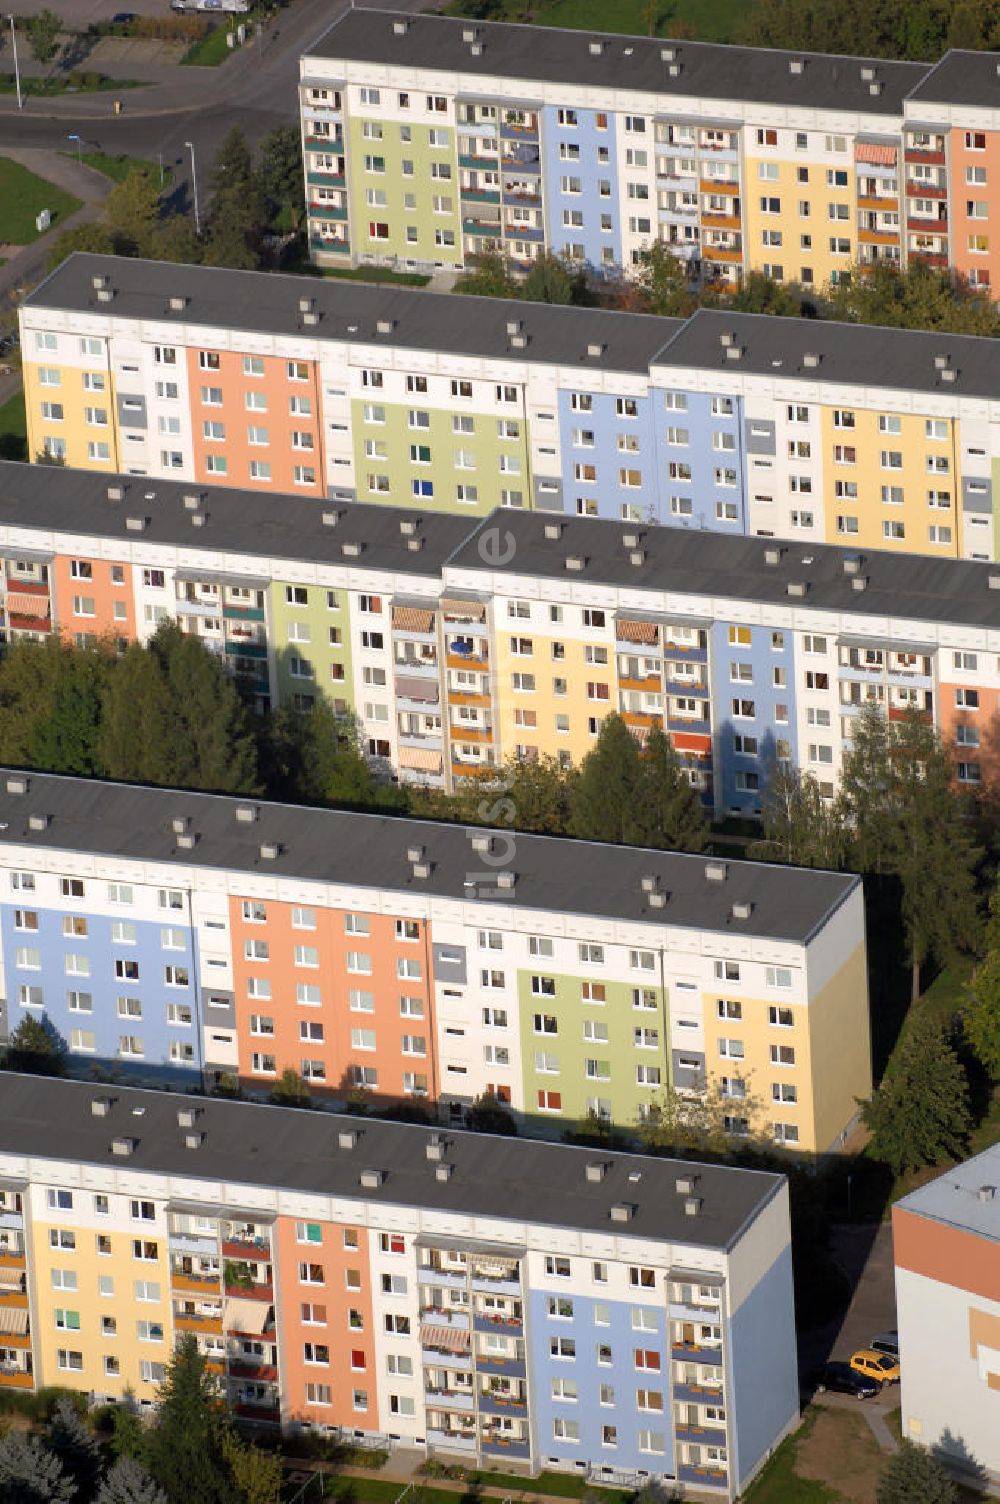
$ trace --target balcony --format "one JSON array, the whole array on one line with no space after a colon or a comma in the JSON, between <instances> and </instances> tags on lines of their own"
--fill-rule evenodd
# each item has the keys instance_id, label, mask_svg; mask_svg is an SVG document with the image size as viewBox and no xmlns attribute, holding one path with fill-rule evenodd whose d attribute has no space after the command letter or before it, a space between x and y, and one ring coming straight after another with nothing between
<instances>
[{"instance_id":1,"label":"balcony","mask_svg":"<svg viewBox=\"0 0 1000 1504\"><path fill-rule=\"evenodd\" d=\"M0 1291L0 1309L28 1309L28 1297L26 1293L21 1291L6 1291Z\"/></svg>"},{"instance_id":2,"label":"balcony","mask_svg":"<svg viewBox=\"0 0 1000 1504\"><path fill-rule=\"evenodd\" d=\"M495 1355L487 1356L476 1354L476 1368L478 1373L486 1375L492 1375L510 1378L526 1378L526 1362L519 1358L501 1358Z\"/></svg>"},{"instance_id":3,"label":"balcony","mask_svg":"<svg viewBox=\"0 0 1000 1504\"><path fill-rule=\"evenodd\" d=\"M944 166L946 162L946 157L944 149L929 149L906 147L904 153L904 158L907 163L913 163Z\"/></svg>"},{"instance_id":4,"label":"balcony","mask_svg":"<svg viewBox=\"0 0 1000 1504\"><path fill-rule=\"evenodd\" d=\"M937 267L944 268L948 266L948 258L946 254L939 252L933 252L916 249L912 249L907 253L913 257L917 257L928 264Z\"/></svg>"},{"instance_id":5,"label":"balcony","mask_svg":"<svg viewBox=\"0 0 1000 1504\"><path fill-rule=\"evenodd\" d=\"M346 221L348 217L348 211L346 207L332 204L316 202L309 202L308 207L308 213L310 217L336 221Z\"/></svg>"},{"instance_id":6,"label":"balcony","mask_svg":"<svg viewBox=\"0 0 1000 1504\"><path fill-rule=\"evenodd\" d=\"M43 616L22 613L8 609L6 616L6 622L8 629L16 631L47 632L51 630L51 617L47 614Z\"/></svg>"},{"instance_id":7,"label":"balcony","mask_svg":"<svg viewBox=\"0 0 1000 1504\"><path fill-rule=\"evenodd\" d=\"M734 230L741 230L742 222L739 215L731 214L704 212L701 217L701 221L704 228L709 229Z\"/></svg>"},{"instance_id":8,"label":"balcony","mask_svg":"<svg viewBox=\"0 0 1000 1504\"><path fill-rule=\"evenodd\" d=\"M727 1435L724 1427L708 1427L697 1425L677 1423L675 1430L675 1437L680 1442L718 1446L725 1446L727 1441Z\"/></svg>"},{"instance_id":9,"label":"balcony","mask_svg":"<svg viewBox=\"0 0 1000 1504\"><path fill-rule=\"evenodd\" d=\"M222 1252L225 1257L254 1262L271 1262L271 1250L269 1240L260 1238L230 1237L223 1240Z\"/></svg>"},{"instance_id":10,"label":"balcony","mask_svg":"<svg viewBox=\"0 0 1000 1504\"><path fill-rule=\"evenodd\" d=\"M517 190L505 187L503 191L502 201L505 206L541 207L542 201L540 193L534 190L521 189Z\"/></svg>"},{"instance_id":11,"label":"balcony","mask_svg":"<svg viewBox=\"0 0 1000 1504\"><path fill-rule=\"evenodd\" d=\"M500 190L482 189L463 186L459 189L462 202L477 203L499 206L500 202Z\"/></svg>"},{"instance_id":12,"label":"balcony","mask_svg":"<svg viewBox=\"0 0 1000 1504\"><path fill-rule=\"evenodd\" d=\"M274 1299L274 1291L272 1282L253 1282L243 1283L238 1276L231 1277L227 1276L225 1282L225 1288L227 1296L270 1302Z\"/></svg>"},{"instance_id":13,"label":"balcony","mask_svg":"<svg viewBox=\"0 0 1000 1504\"><path fill-rule=\"evenodd\" d=\"M204 1335L222 1335L223 1329L221 1315L207 1315L192 1313L177 1313L174 1317L175 1330Z\"/></svg>"},{"instance_id":14,"label":"balcony","mask_svg":"<svg viewBox=\"0 0 1000 1504\"><path fill-rule=\"evenodd\" d=\"M721 1347L708 1347L682 1341L671 1343L671 1355L674 1359L690 1361L716 1366L721 1366L723 1362L723 1356Z\"/></svg>"},{"instance_id":15,"label":"balcony","mask_svg":"<svg viewBox=\"0 0 1000 1504\"><path fill-rule=\"evenodd\" d=\"M26 1257L24 1251L22 1250L17 1252L9 1251L0 1252L0 1268L23 1270L26 1268Z\"/></svg>"},{"instance_id":16,"label":"balcony","mask_svg":"<svg viewBox=\"0 0 1000 1504\"><path fill-rule=\"evenodd\" d=\"M715 1387L695 1384L675 1383L673 1387L673 1398L677 1401L685 1401L693 1403L712 1404L721 1404L723 1400L723 1390L721 1386Z\"/></svg>"},{"instance_id":17,"label":"balcony","mask_svg":"<svg viewBox=\"0 0 1000 1504\"><path fill-rule=\"evenodd\" d=\"M22 1229L24 1224L23 1212L5 1209L0 1212L0 1229Z\"/></svg>"},{"instance_id":18,"label":"balcony","mask_svg":"<svg viewBox=\"0 0 1000 1504\"><path fill-rule=\"evenodd\" d=\"M306 136L304 144L307 150L329 151L339 154L343 152L344 146L344 140L342 134L327 136Z\"/></svg>"},{"instance_id":19,"label":"balcony","mask_svg":"<svg viewBox=\"0 0 1000 1504\"><path fill-rule=\"evenodd\" d=\"M442 1430L429 1427L427 1431L427 1441L430 1446L438 1447L446 1451L458 1451L476 1453L476 1437L474 1431Z\"/></svg>"},{"instance_id":20,"label":"balcony","mask_svg":"<svg viewBox=\"0 0 1000 1504\"><path fill-rule=\"evenodd\" d=\"M346 179L344 173L310 172L306 174L307 186L317 187L346 188Z\"/></svg>"},{"instance_id":21,"label":"balcony","mask_svg":"<svg viewBox=\"0 0 1000 1504\"><path fill-rule=\"evenodd\" d=\"M623 674L619 676L619 689L641 692L661 692L662 682L658 672L642 677L631 674Z\"/></svg>"},{"instance_id":22,"label":"balcony","mask_svg":"<svg viewBox=\"0 0 1000 1504\"><path fill-rule=\"evenodd\" d=\"M937 183L909 181L904 185L907 197L936 198L943 200L947 198L947 188Z\"/></svg>"},{"instance_id":23,"label":"balcony","mask_svg":"<svg viewBox=\"0 0 1000 1504\"><path fill-rule=\"evenodd\" d=\"M220 1292L220 1275L200 1275L178 1271L171 1271L171 1287L176 1291L198 1295L218 1296Z\"/></svg>"},{"instance_id":24,"label":"balcony","mask_svg":"<svg viewBox=\"0 0 1000 1504\"><path fill-rule=\"evenodd\" d=\"M948 231L948 221L947 216L922 216L918 217L908 216L906 222L906 227L908 231L934 236L945 236Z\"/></svg>"},{"instance_id":25,"label":"balcony","mask_svg":"<svg viewBox=\"0 0 1000 1504\"><path fill-rule=\"evenodd\" d=\"M899 230L878 230L863 228L859 230L859 241L863 244L893 246L898 246L900 241Z\"/></svg>"},{"instance_id":26,"label":"balcony","mask_svg":"<svg viewBox=\"0 0 1000 1504\"><path fill-rule=\"evenodd\" d=\"M699 191L704 194L717 194L731 196L736 196L740 191L739 181L716 179L699 179Z\"/></svg>"},{"instance_id":27,"label":"balcony","mask_svg":"<svg viewBox=\"0 0 1000 1504\"><path fill-rule=\"evenodd\" d=\"M708 1466L694 1466L687 1464L679 1464L677 1471L678 1481L692 1484L701 1488L713 1488L726 1489L728 1485L728 1474L723 1468Z\"/></svg>"},{"instance_id":28,"label":"balcony","mask_svg":"<svg viewBox=\"0 0 1000 1504\"><path fill-rule=\"evenodd\" d=\"M462 227L464 234L478 237L499 239L501 235L501 227L499 221L486 221L470 218L463 218Z\"/></svg>"},{"instance_id":29,"label":"balcony","mask_svg":"<svg viewBox=\"0 0 1000 1504\"><path fill-rule=\"evenodd\" d=\"M468 669L481 672L488 672L489 668L488 650L477 650L467 649L461 650L451 645L446 654L446 666L450 669Z\"/></svg>"},{"instance_id":30,"label":"balcony","mask_svg":"<svg viewBox=\"0 0 1000 1504\"><path fill-rule=\"evenodd\" d=\"M31 1390L34 1386L33 1374L25 1370L11 1366L2 1366L0 1370L0 1388Z\"/></svg>"},{"instance_id":31,"label":"balcony","mask_svg":"<svg viewBox=\"0 0 1000 1504\"><path fill-rule=\"evenodd\" d=\"M529 1443L521 1441L503 1440L496 1438L487 1438L483 1436L481 1443L482 1454L504 1459L529 1459L531 1454Z\"/></svg>"},{"instance_id":32,"label":"balcony","mask_svg":"<svg viewBox=\"0 0 1000 1504\"><path fill-rule=\"evenodd\" d=\"M466 1412L471 1412L474 1407L474 1396L471 1390L444 1389L427 1387L425 1391L425 1400L428 1408Z\"/></svg>"},{"instance_id":33,"label":"balcony","mask_svg":"<svg viewBox=\"0 0 1000 1504\"><path fill-rule=\"evenodd\" d=\"M266 1424L278 1424L280 1419L279 1407L276 1400L271 1402L263 1401L250 1402L244 1401L233 1403L233 1412L238 1417Z\"/></svg>"},{"instance_id":34,"label":"balcony","mask_svg":"<svg viewBox=\"0 0 1000 1504\"><path fill-rule=\"evenodd\" d=\"M497 158L493 156L483 156L465 153L459 155L459 167L471 170L495 170L497 165Z\"/></svg>"},{"instance_id":35,"label":"balcony","mask_svg":"<svg viewBox=\"0 0 1000 1504\"><path fill-rule=\"evenodd\" d=\"M859 197L857 201L857 207L860 211L893 212L898 208L899 201L896 195L865 195Z\"/></svg>"},{"instance_id":36,"label":"balcony","mask_svg":"<svg viewBox=\"0 0 1000 1504\"><path fill-rule=\"evenodd\" d=\"M492 702L489 695L455 690L450 690L448 694L448 704L453 707L472 707L489 708Z\"/></svg>"},{"instance_id":37,"label":"balcony","mask_svg":"<svg viewBox=\"0 0 1000 1504\"><path fill-rule=\"evenodd\" d=\"M708 718L700 719L683 717L667 716L667 729L671 732L683 732L702 735L710 735L711 725Z\"/></svg>"},{"instance_id":38,"label":"balcony","mask_svg":"<svg viewBox=\"0 0 1000 1504\"><path fill-rule=\"evenodd\" d=\"M470 1320L468 1312L445 1309L430 1304L426 1305L421 1304L420 1311L420 1320L436 1327L445 1327L458 1331L470 1331Z\"/></svg>"},{"instance_id":39,"label":"balcony","mask_svg":"<svg viewBox=\"0 0 1000 1504\"><path fill-rule=\"evenodd\" d=\"M726 247L703 245L700 252L702 259L712 262L723 262L728 263L737 262L742 264L743 255L741 247Z\"/></svg>"},{"instance_id":40,"label":"balcony","mask_svg":"<svg viewBox=\"0 0 1000 1504\"><path fill-rule=\"evenodd\" d=\"M168 1231L168 1244L171 1251L214 1257L218 1255L218 1240L216 1236L202 1232L196 1234L177 1231Z\"/></svg>"},{"instance_id":41,"label":"balcony","mask_svg":"<svg viewBox=\"0 0 1000 1504\"><path fill-rule=\"evenodd\" d=\"M254 1381L277 1383L278 1379L278 1370L276 1365L268 1363L240 1359L231 1361L229 1367L229 1375L233 1379L256 1380Z\"/></svg>"},{"instance_id":42,"label":"balcony","mask_svg":"<svg viewBox=\"0 0 1000 1504\"><path fill-rule=\"evenodd\" d=\"M453 1270L443 1269L431 1264L418 1265L417 1273L421 1283L428 1285L440 1285L446 1288L465 1288L467 1281L466 1271L457 1269Z\"/></svg>"},{"instance_id":43,"label":"balcony","mask_svg":"<svg viewBox=\"0 0 1000 1504\"><path fill-rule=\"evenodd\" d=\"M474 1291L517 1297L521 1294L521 1287L519 1279L515 1276L509 1278L488 1276L483 1274L474 1274L472 1278L472 1286Z\"/></svg>"},{"instance_id":44,"label":"balcony","mask_svg":"<svg viewBox=\"0 0 1000 1504\"><path fill-rule=\"evenodd\" d=\"M486 1316L477 1314L474 1318L474 1329L477 1333L490 1334L499 1334L514 1337L523 1336L523 1317L516 1317Z\"/></svg>"},{"instance_id":45,"label":"balcony","mask_svg":"<svg viewBox=\"0 0 1000 1504\"><path fill-rule=\"evenodd\" d=\"M526 1400L522 1399L507 1398L499 1395L481 1393L479 1397L479 1413L485 1415L527 1417L527 1405Z\"/></svg>"},{"instance_id":46,"label":"balcony","mask_svg":"<svg viewBox=\"0 0 1000 1504\"><path fill-rule=\"evenodd\" d=\"M312 235L310 239L310 247L320 252L328 252L338 254L350 254L350 243L346 239L341 240Z\"/></svg>"},{"instance_id":47,"label":"balcony","mask_svg":"<svg viewBox=\"0 0 1000 1504\"><path fill-rule=\"evenodd\" d=\"M539 127L537 122L530 124L522 124L502 123L500 127L500 138L505 140L522 141L537 141L539 133Z\"/></svg>"},{"instance_id":48,"label":"balcony","mask_svg":"<svg viewBox=\"0 0 1000 1504\"><path fill-rule=\"evenodd\" d=\"M449 725L449 733L452 741L477 744L490 744L493 740L493 728L488 726L466 725Z\"/></svg>"},{"instance_id":49,"label":"balcony","mask_svg":"<svg viewBox=\"0 0 1000 1504\"><path fill-rule=\"evenodd\" d=\"M508 238L540 243L544 240L544 229L539 226L520 224L504 223L504 234Z\"/></svg>"},{"instance_id":50,"label":"balcony","mask_svg":"<svg viewBox=\"0 0 1000 1504\"><path fill-rule=\"evenodd\" d=\"M664 718L662 712L640 712L623 709L620 713L623 720L627 726L640 730L649 730L656 726L662 728Z\"/></svg>"}]
</instances>

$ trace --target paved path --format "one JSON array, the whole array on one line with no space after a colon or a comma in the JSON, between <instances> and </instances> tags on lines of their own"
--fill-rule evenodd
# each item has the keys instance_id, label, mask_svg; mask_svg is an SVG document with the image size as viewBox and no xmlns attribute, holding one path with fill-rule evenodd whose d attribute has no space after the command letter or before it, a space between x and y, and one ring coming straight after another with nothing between
<instances>
[{"instance_id":1,"label":"paved path","mask_svg":"<svg viewBox=\"0 0 1000 1504\"><path fill-rule=\"evenodd\" d=\"M0 268L0 303L12 295L17 296L37 283L43 276L52 246L62 231L98 217L104 200L113 186L112 180L94 169L54 150L23 147L9 144L0 128L0 153L18 162L29 170L83 201L81 208L53 226L51 231L14 253Z\"/></svg>"}]
</instances>

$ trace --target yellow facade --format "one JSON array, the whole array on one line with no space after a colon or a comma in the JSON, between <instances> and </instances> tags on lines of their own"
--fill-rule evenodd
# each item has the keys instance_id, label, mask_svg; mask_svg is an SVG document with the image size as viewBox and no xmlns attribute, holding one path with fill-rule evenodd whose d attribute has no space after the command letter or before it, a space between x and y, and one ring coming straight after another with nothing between
<instances>
[{"instance_id":1,"label":"yellow facade","mask_svg":"<svg viewBox=\"0 0 1000 1504\"><path fill-rule=\"evenodd\" d=\"M129 1388L140 1401L153 1399L156 1385L143 1375L143 1361L165 1364L173 1347L166 1238L162 1232L144 1230L139 1222L133 1230L99 1226L97 1220L82 1222L78 1212L61 1221L41 1222L34 1225L31 1279L36 1385L57 1384L117 1396ZM136 1242L144 1254L156 1251L156 1258L136 1257ZM91 1200L88 1193L76 1192L77 1202ZM158 1291L158 1299L145 1298Z\"/></svg>"},{"instance_id":2,"label":"yellow facade","mask_svg":"<svg viewBox=\"0 0 1000 1504\"><path fill-rule=\"evenodd\" d=\"M506 603L498 602L494 708L503 759L520 747L528 749L530 755L561 757L577 765L594 745L597 732L590 729L591 719L601 722L616 706L615 644L612 638L584 642L579 639L579 629L568 627L557 637L558 623L551 628L552 635L539 633L535 623L525 622L522 628L504 615ZM530 640L532 651L529 656L514 649ZM533 689L524 689L525 683L533 681Z\"/></svg>"},{"instance_id":3,"label":"yellow facade","mask_svg":"<svg viewBox=\"0 0 1000 1504\"><path fill-rule=\"evenodd\" d=\"M835 1145L845 1123L849 1121L856 1099L867 1095L871 1088L871 1057L867 965L864 945L858 945L848 956L828 983L816 993L809 1005L809 1030L805 1047L810 1069L812 1109L816 1145L820 1152Z\"/></svg>"},{"instance_id":4,"label":"yellow facade","mask_svg":"<svg viewBox=\"0 0 1000 1504\"><path fill-rule=\"evenodd\" d=\"M825 407L821 409L826 542L843 544L848 541L864 547L959 558L960 533L957 497L960 482L957 425L953 420L932 418L918 414L887 414L862 407ZM857 486L856 498L838 494L838 481ZM855 518L856 528L844 526L846 518Z\"/></svg>"},{"instance_id":5,"label":"yellow facade","mask_svg":"<svg viewBox=\"0 0 1000 1504\"><path fill-rule=\"evenodd\" d=\"M818 289L850 270L857 253L855 176L848 162L840 165L781 160L774 156L748 157L746 169L744 212L746 256L749 271L780 266L783 281L804 281ZM780 235L780 244L773 243L774 234ZM837 241L840 249L834 250L830 241Z\"/></svg>"},{"instance_id":6,"label":"yellow facade","mask_svg":"<svg viewBox=\"0 0 1000 1504\"><path fill-rule=\"evenodd\" d=\"M34 460L51 449L50 440L62 441L64 463L74 468L118 470L121 466L121 451L112 374L108 371L90 370L46 360L43 352L36 358L24 359L23 376L29 459ZM92 450L91 445L107 445L107 458L103 458L103 450ZM62 417L55 416L60 408Z\"/></svg>"}]
</instances>

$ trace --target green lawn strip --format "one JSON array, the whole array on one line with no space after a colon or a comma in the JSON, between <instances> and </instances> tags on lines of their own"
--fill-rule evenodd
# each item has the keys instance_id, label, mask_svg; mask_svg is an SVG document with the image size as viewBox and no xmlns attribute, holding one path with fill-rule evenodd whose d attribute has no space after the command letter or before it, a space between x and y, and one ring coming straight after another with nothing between
<instances>
[{"instance_id":1,"label":"green lawn strip","mask_svg":"<svg viewBox=\"0 0 1000 1504\"><path fill-rule=\"evenodd\" d=\"M355 281L404 285L418 287L426 286L430 280L430 276L409 272L398 272L390 268L375 267L341 268L324 268L319 269L325 277Z\"/></svg>"},{"instance_id":2,"label":"green lawn strip","mask_svg":"<svg viewBox=\"0 0 1000 1504\"><path fill-rule=\"evenodd\" d=\"M799 1478L794 1469L799 1443L808 1436L816 1420L817 1412L813 1410L807 1412L798 1431L784 1440L742 1498L745 1504L843 1504L843 1496L820 1481Z\"/></svg>"},{"instance_id":3,"label":"green lawn strip","mask_svg":"<svg viewBox=\"0 0 1000 1504\"><path fill-rule=\"evenodd\" d=\"M236 43L232 49L228 46L227 36L229 29L224 23L220 23L199 41L193 44L181 58L181 65L192 66L220 66L236 47Z\"/></svg>"},{"instance_id":4,"label":"green lawn strip","mask_svg":"<svg viewBox=\"0 0 1000 1504\"><path fill-rule=\"evenodd\" d=\"M125 180L132 171L141 171L153 176L156 182L159 178L159 167L158 163L122 155L113 156L98 152L83 152L80 161L107 176L117 183ZM172 171L165 167L163 187L169 187L172 177ZM74 153L62 153L73 159Z\"/></svg>"},{"instance_id":5,"label":"green lawn strip","mask_svg":"<svg viewBox=\"0 0 1000 1504\"><path fill-rule=\"evenodd\" d=\"M40 211L46 208L51 211L53 225L59 226L80 207L80 201L8 158L0 156L0 243L25 245L40 237L35 222Z\"/></svg>"},{"instance_id":6,"label":"green lawn strip","mask_svg":"<svg viewBox=\"0 0 1000 1504\"><path fill-rule=\"evenodd\" d=\"M21 78L21 94L28 96L49 97L75 93L104 92L117 93L141 87L140 81L114 78L102 74L88 73L81 75L62 75L44 78ZM0 73L0 93L15 93L16 81L13 73Z\"/></svg>"},{"instance_id":7,"label":"green lawn strip","mask_svg":"<svg viewBox=\"0 0 1000 1504\"><path fill-rule=\"evenodd\" d=\"M590 1500L603 1500L605 1504L621 1504L623 1492L593 1486L579 1476L557 1472L543 1472L536 1477L528 1477L478 1469L469 1479L490 1488L502 1489L510 1493L536 1493L567 1498L581 1498L585 1492Z\"/></svg>"},{"instance_id":8,"label":"green lawn strip","mask_svg":"<svg viewBox=\"0 0 1000 1504\"><path fill-rule=\"evenodd\" d=\"M331 1475L325 1481L324 1496L328 1498L341 1498L363 1504L394 1504L406 1486L397 1481L388 1481L364 1477ZM419 1493L420 1504L457 1504L462 1497L459 1492L428 1487L417 1481L413 1492Z\"/></svg>"}]
</instances>

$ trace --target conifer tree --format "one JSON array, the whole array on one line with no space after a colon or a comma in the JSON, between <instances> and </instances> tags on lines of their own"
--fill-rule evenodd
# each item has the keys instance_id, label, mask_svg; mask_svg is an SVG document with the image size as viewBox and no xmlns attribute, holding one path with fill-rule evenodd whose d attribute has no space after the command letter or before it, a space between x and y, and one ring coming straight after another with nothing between
<instances>
[{"instance_id":1,"label":"conifer tree","mask_svg":"<svg viewBox=\"0 0 1000 1504\"><path fill-rule=\"evenodd\" d=\"M877 1504L957 1504L958 1494L956 1486L948 1476L939 1462L925 1449L904 1438L898 1449L886 1464L878 1483L876 1496Z\"/></svg>"},{"instance_id":2,"label":"conifer tree","mask_svg":"<svg viewBox=\"0 0 1000 1504\"><path fill-rule=\"evenodd\" d=\"M939 1021L921 1009L910 1014L906 1030L874 1096L862 1105L862 1119L872 1134L874 1152L898 1174L963 1156L971 1123L967 1077L963 1067Z\"/></svg>"},{"instance_id":3,"label":"conifer tree","mask_svg":"<svg viewBox=\"0 0 1000 1504\"><path fill-rule=\"evenodd\" d=\"M573 795L571 817L571 832L584 839L629 844L642 844L646 828L642 808L644 793L642 768L638 744L620 715L612 713L602 722L596 746L583 758Z\"/></svg>"},{"instance_id":4,"label":"conifer tree","mask_svg":"<svg viewBox=\"0 0 1000 1504\"><path fill-rule=\"evenodd\" d=\"M94 1504L168 1504L167 1497L138 1461L129 1456L119 1456L106 1474L96 1494Z\"/></svg>"},{"instance_id":5,"label":"conifer tree","mask_svg":"<svg viewBox=\"0 0 1000 1504\"><path fill-rule=\"evenodd\" d=\"M82 1497L87 1500L100 1471L100 1452L96 1439L71 1398L64 1394L57 1399L49 1424L47 1438L49 1448L61 1462L66 1473L75 1482Z\"/></svg>"},{"instance_id":6,"label":"conifer tree","mask_svg":"<svg viewBox=\"0 0 1000 1504\"><path fill-rule=\"evenodd\" d=\"M685 775L678 754L661 728L655 726L650 732L641 756L641 773L645 791L639 815L647 822L643 844L685 851L701 851L704 847L707 834L705 815L696 791Z\"/></svg>"},{"instance_id":7,"label":"conifer tree","mask_svg":"<svg viewBox=\"0 0 1000 1504\"><path fill-rule=\"evenodd\" d=\"M79 1496L76 1484L66 1473L60 1460L41 1440L20 1430L10 1430L0 1441L0 1499L5 1504L68 1504Z\"/></svg>"},{"instance_id":8,"label":"conifer tree","mask_svg":"<svg viewBox=\"0 0 1000 1504\"><path fill-rule=\"evenodd\" d=\"M165 1379L159 1390L157 1422L149 1436L149 1471L167 1495L168 1504L232 1504L232 1494L224 1453L225 1415L193 1333L183 1335L168 1364Z\"/></svg>"}]
</instances>

